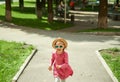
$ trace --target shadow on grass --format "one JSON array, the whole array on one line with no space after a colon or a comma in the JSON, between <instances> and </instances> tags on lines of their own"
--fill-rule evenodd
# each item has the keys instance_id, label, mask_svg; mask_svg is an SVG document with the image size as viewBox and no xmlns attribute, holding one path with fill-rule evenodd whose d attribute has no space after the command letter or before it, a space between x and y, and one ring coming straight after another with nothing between
<instances>
[{"instance_id":1,"label":"shadow on grass","mask_svg":"<svg viewBox=\"0 0 120 82\"><path fill-rule=\"evenodd\" d=\"M92 5L90 6L91 5L87 6L84 8L80 10L85 11L98 11L99 10L99 6L96 6L92 7Z\"/></svg>"},{"instance_id":2,"label":"shadow on grass","mask_svg":"<svg viewBox=\"0 0 120 82\"><path fill-rule=\"evenodd\" d=\"M35 8L33 7L23 7L25 8L21 11L19 7L15 6L13 8L12 6L12 11L19 12L25 14L35 14Z\"/></svg>"},{"instance_id":3,"label":"shadow on grass","mask_svg":"<svg viewBox=\"0 0 120 82\"><path fill-rule=\"evenodd\" d=\"M13 8L12 6L12 11L15 12L21 13L24 14L31 14L35 15L36 13L35 7L24 7L24 9L22 11L19 7L15 6ZM47 10L48 9L42 9L42 16L47 16L48 15Z\"/></svg>"},{"instance_id":4,"label":"shadow on grass","mask_svg":"<svg viewBox=\"0 0 120 82\"><path fill-rule=\"evenodd\" d=\"M29 3L35 5L36 3L36 1L25 1L25 3Z\"/></svg>"},{"instance_id":5,"label":"shadow on grass","mask_svg":"<svg viewBox=\"0 0 120 82\"><path fill-rule=\"evenodd\" d=\"M29 27L42 29L45 30L57 30L69 27L73 26L74 25L70 23L66 23L66 24L61 21L53 21L53 23L49 23L48 24L47 19L41 18L43 19L37 19L23 18L18 18L12 17L12 23L16 24L16 25ZM4 21L5 21L5 17L4 16L0 16L0 19Z\"/></svg>"}]
</instances>

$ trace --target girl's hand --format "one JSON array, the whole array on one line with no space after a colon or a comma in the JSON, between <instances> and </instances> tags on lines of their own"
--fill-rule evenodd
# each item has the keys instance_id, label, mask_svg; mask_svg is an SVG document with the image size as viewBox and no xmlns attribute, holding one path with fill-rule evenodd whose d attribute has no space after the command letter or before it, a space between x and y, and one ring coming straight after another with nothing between
<instances>
[{"instance_id":1,"label":"girl's hand","mask_svg":"<svg viewBox=\"0 0 120 82\"><path fill-rule=\"evenodd\" d=\"M48 69L50 72L52 70L52 66L49 66Z\"/></svg>"},{"instance_id":2,"label":"girl's hand","mask_svg":"<svg viewBox=\"0 0 120 82\"><path fill-rule=\"evenodd\" d=\"M56 68L59 69L61 68L61 65L56 65Z\"/></svg>"}]
</instances>

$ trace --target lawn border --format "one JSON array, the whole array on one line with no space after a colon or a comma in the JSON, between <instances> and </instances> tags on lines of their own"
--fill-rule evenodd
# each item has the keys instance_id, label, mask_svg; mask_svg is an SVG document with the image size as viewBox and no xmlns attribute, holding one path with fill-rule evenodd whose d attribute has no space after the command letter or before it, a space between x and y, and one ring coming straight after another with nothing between
<instances>
[{"instance_id":1,"label":"lawn border","mask_svg":"<svg viewBox=\"0 0 120 82\"><path fill-rule=\"evenodd\" d=\"M103 35L108 36L112 36L117 35L115 36L120 36L120 32L79 32L80 34L84 34L97 35Z\"/></svg>"},{"instance_id":2,"label":"lawn border","mask_svg":"<svg viewBox=\"0 0 120 82\"><path fill-rule=\"evenodd\" d=\"M33 49L35 50L32 50L31 54L28 56L22 65L19 70L15 75L12 80L12 82L17 82L18 79L23 72L25 68L26 68L30 61L37 51L37 49Z\"/></svg>"},{"instance_id":3,"label":"lawn border","mask_svg":"<svg viewBox=\"0 0 120 82\"><path fill-rule=\"evenodd\" d=\"M114 75L112 71L109 67L106 62L101 55L99 51L101 50L97 50L96 53L98 58L104 67L111 78L112 78L113 82L120 82L118 80Z\"/></svg>"}]
</instances>

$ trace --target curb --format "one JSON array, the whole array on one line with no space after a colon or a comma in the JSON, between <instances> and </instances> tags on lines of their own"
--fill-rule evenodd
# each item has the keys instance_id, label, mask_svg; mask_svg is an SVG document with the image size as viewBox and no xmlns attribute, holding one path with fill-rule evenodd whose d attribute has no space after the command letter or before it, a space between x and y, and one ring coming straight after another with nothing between
<instances>
[{"instance_id":1,"label":"curb","mask_svg":"<svg viewBox=\"0 0 120 82\"><path fill-rule=\"evenodd\" d=\"M106 70L109 75L113 81L114 82L119 82L117 78L116 78L111 70L101 55L99 51L101 50L97 50L96 53L98 58Z\"/></svg>"},{"instance_id":2,"label":"curb","mask_svg":"<svg viewBox=\"0 0 120 82\"><path fill-rule=\"evenodd\" d=\"M23 72L26 67L29 63L30 61L37 51L37 49L33 50L32 51L32 52L26 59L23 64L20 68L19 70L14 77L13 76L12 82L17 82L18 79Z\"/></svg>"},{"instance_id":3,"label":"curb","mask_svg":"<svg viewBox=\"0 0 120 82\"><path fill-rule=\"evenodd\" d=\"M81 34L86 34L90 35L88 34L93 35L103 35L108 36L112 36L117 35L115 36L120 36L120 32L78 32Z\"/></svg>"}]
</instances>

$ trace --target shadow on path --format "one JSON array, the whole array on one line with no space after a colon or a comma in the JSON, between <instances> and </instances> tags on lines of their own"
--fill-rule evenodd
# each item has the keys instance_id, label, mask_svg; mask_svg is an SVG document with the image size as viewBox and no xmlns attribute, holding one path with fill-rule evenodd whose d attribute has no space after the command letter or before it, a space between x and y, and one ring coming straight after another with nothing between
<instances>
[{"instance_id":1,"label":"shadow on path","mask_svg":"<svg viewBox=\"0 0 120 82\"><path fill-rule=\"evenodd\" d=\"M85 34L86 38L83 36L82 36L83 34L78 33L74 33L74 32L85 29L96 28L97 24L97 19L98 13L96 12L88 12L78 11L74 11L75 15L75 24L74 22L75 26L73 27L64 29L55 31L49 31L36 29L34 28L26 27L15 25L11 23L0 22L0 27L13 30L16 31L14 30L18 30L22 32L22 31L28 34L32 34L31 35L33 34L42 35L46 37L53 37L51 38L61 37L65 38L69 40L79 42L79 41L84 42L84 41L91 42L104 42L112 40L110 39L120 42L120 38L115 39L117 38L114 36L100 36L90 35L86 35ZM109 20L109 25L112 27L119 27L120 25L119 21L115 21ZM91 38L90 36L94 36L96 38ZM65 33L68 36L64 36ZM119 43L118 45L120 45Z\"/></svg>"},{"instance_id":2,"label":"shadow on path","mask_svg":"<svg viewBox=\"0 0 120 82\"><path fill-rule=\"evenodd\" d=\"M116 38L116 36L102 36L98 35L100 36L92 35L87 35L79 33L70 33L66 32L54 31L48 31L37 29L25 27L21 26L13 25L0 24L1 29L2 28L6 28L6 30L9 29L7 30L12 30L11 33L11 35L13 31L13 33L17 30L19 30L21 32L25 32L26 34L33 35L41 35L41 36L54 38L58 37L62 37L68 40L78 42L106 42L112 40L114 40L120 42L120 38ZM116 44L112 43L115 45L120 45L120 43L118 44ZM95 38L90 38L93 37ZM22 38L21 36L20 38Z\"/></svg>"}]
</instances>

